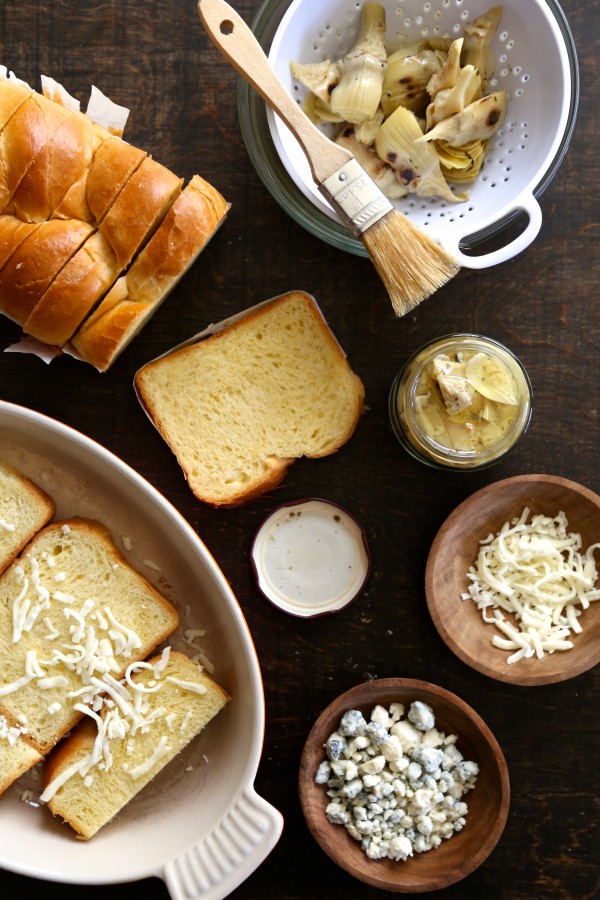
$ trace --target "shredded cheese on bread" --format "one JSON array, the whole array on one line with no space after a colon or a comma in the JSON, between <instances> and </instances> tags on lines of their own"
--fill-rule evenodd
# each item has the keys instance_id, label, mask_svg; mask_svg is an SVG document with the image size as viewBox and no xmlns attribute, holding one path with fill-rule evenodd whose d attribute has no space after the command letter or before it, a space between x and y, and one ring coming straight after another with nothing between
<instances>
[{"instance_id":1,"label":"shredded cheese on bread","mask_svg":"<svg viewBox=\"0 0 600 900\"><path fill-rule=\"evenodd\" d=\"M47 758L44 769L44 789L39 801L47 804L52 813L70 824L80 838L87 840L106 824L196 736L229 701L229 695L204 672L201 665L181 653L165 648L161 655L146 662L131 663L122 680L104 678L105 693L98 695L98 702L93 708L81 706L85 719Z\"/></svg>"}]
</instances>

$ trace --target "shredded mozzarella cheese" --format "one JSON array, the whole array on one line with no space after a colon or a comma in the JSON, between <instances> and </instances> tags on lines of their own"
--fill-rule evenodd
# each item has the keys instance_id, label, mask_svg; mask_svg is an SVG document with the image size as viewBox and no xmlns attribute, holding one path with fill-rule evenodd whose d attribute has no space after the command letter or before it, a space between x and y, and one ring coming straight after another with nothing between
<instances>
[{"instance_id":1,"label":"shredded mozzarella cheese","mask_svg":"<svg viewBox=\"0 0 600 900\"><path fill-rule=\"evenodd\" d=\"M199 694L203 694L207 692L207 688L201 684L180 679L174 676L167 675L165 679L188 691L194 692Z\"/></svg>"},{"instance_id":2,"label":"shredded mozzarella cheese","mask_svg":"<svg viewBox=\"0 0 600 900\"><path fill-rule=\"evenodd\" d=\"M600 599L600 588L595 588L598 574L593 552L600 548L600 543L593 544L582 554L582 535L568 531L568 521L563 511L553 518L540 514L534 515L528 523L530 511L527 506L518 518L504 524L498 533L482 540L476 562L468 571L469 591L461 597L475 602L485 622L494 625L500 634L494 634L491 641L494 647L512 652L507 658L508 665L533 656L540 659L547 653L568 650L573 646L572 635L582 632L580 617L593 601Z\"/></svg>"}]
</instances>

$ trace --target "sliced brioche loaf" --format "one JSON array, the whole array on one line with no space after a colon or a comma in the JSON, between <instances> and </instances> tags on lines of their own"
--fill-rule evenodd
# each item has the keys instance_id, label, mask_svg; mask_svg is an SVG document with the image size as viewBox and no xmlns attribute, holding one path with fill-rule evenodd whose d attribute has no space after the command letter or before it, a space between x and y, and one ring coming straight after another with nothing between
<instances>
[{"instance_id":1,"label":"sliced brioche loaf","mask_svg":"<svg viewBox=\"0 0 600 900\"><path fill-rule=\"evenodd\" d=\"M86 719L50 754L44 766L44 792L41 798L55 815L68 822L81 838L89 839L108 822L180 752L225 706L230 699L227 693L207 675L197 663L180 653L172 651L135 668L123 687L121 704L102 708L99 720ZM120 735L111 740L109 734Z\"/></svg>"},{"instance_id":2,"label":"sliced brioche loaf","mask_svg":"<svg viewBox=\"0 0 600 900\"><path fill-rule=\"evenodd\" d=\"M104 690L103 678L120 678L130 662L143 659L174 631L178 623L178 612L142 575L129 565L112 541L108 530L99 522L83 519L72 519L50 524L40 531L0 577L0 715L27 724L29 741L44 755L82 716L81 704L92 703L99 690Z\"/></svg>"},{"instance_id":3,"label":"sliced brioche loaf","mask_svg":"<svg viewBox=\"0 0 600 900\"><path fill-rule=\"evenodd\" d=\"M217 190L196 174L176 200L151 240L133 262L126 274L119 278L99 305L83 323L72 342L77 354L101 371L106 371L144 325L191 266L221 223L228 211L229 205Z\"/></svg>"},{"instance_id":4,"label":"sliced brioche loaf","mask_svg":"<svg viewBox=\"0 0 600 900\"><path fill-rule=\"evenodd\" d=\"M0 797L7 790L9 786L28 770L42 761L43 757L26 739L27 728L6 718L5 716L0 714Z\"/></svg>"},{"instance_id":5,"label":"sliced brioche loaf","mask_svg":"<svg viewBox=\"0 0 600 900\"><path fill-rule=\"evenodd\" d=\"M232 506L247 502L279 484L292 460L303 456L320 457L336 452L353 434L363 408L364 390L361 380L354 374L313 298L302 292L291 292L250 312L214 335L177 350L142 367L134 379L139 398L152 421L175 454L196 497L213 506Z\"/></svg>"},{"instance_id":6,"label":"sliced brioche loaf","mask_svg":"<svg viewBox=\"0 0 600 900\"><path fill-rule=\"evenodd\" d=\"M50 521L55 511L55 505L53 499L21 472L0 460L0 573L6 568L35 534Z\"/></svg>"},{"instance_id":7,"label":"sliced brioche loaf","mask_svg":"<svg viewBox=\"0 0 600 900\"><path fill-rule=\"evenodd\" d=\"M197 176L188 187L185 198L165 224L164 220L182 192L183 180L142 150L121 139L128 110L113 103L93 86L86 114L81 112L79 102L55 81L42 75L43 94L33 90L0 66L0 312L23 327L24 333L55 349L64 347L136 259L164 222L161 234L129 280L113 292L88 333L88 345L99 370L105 370L134 337L187 270L225 214L225 201L212 187ZM84 346L78 356L86 360Z\"/></svg>"}]
</instances>

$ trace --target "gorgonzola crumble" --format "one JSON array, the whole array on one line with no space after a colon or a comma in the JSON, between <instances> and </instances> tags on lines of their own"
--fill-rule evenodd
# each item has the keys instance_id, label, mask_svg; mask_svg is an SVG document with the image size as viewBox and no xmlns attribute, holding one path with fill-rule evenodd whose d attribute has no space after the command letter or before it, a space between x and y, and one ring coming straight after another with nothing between
<instances>
[{"instance_id":1,"label":"gorgonzola crumble","mask_svg":"<svg viewBox=\"0 0 600 900\"><path fill-rule=\"evenodd\" d=\"M466 825L467 805L462 797L475 786L479 768L476 762L466 760L456 746L457 736L445 734L436 729L433 708L419 700L410 704L406 715L403 703L391 703L387 709L380 705L374 706L368 721L359 710L349 710L343 715L336 731L325 742L326 758L319 767L314 780L326 786L329 799L325 814L331 823L343 825L370 858L401 860L436 847Z\"/></svg>"}]
</instances>

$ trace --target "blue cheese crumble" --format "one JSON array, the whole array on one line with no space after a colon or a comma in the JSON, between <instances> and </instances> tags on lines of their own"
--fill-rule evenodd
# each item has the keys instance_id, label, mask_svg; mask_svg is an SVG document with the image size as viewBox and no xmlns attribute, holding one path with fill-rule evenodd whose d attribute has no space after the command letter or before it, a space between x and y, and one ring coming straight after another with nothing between
<instances>
[{"instance_id":1,"label":"blue cheese crumble","mask_svg":"<svg viewBox=\"0 0 600 900\"><path fill-rule=\"evenodd\" d=\"M466 760L456 746L457 736L437 730L432 707L420 701L413 701L406 715L403 703L392 703L387 709L380 705L373 707L368 722L361 712L353 709L344 713L336 731L329 736L324 745L327 757L318 767L314 782L326 786L329 800L325 813L330 823L344 826L369 858L402 861L414 855L437 847L465 826L468 807L462 796L474 788L479 771L478 763Z\"/></svg>"}]
</instances>

